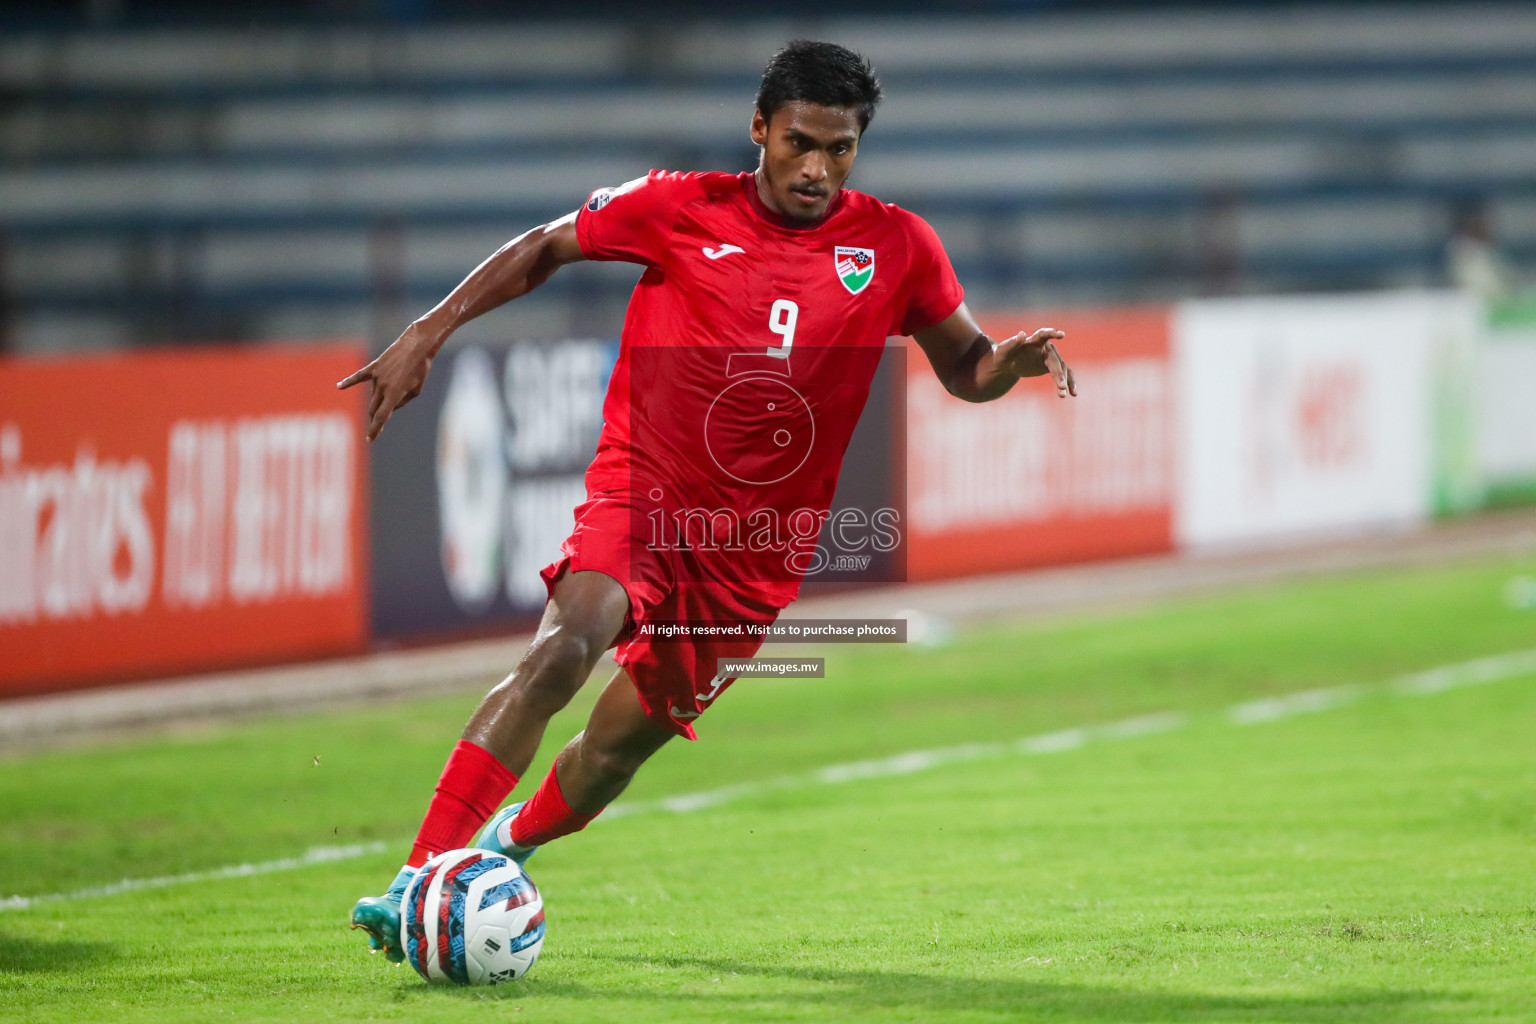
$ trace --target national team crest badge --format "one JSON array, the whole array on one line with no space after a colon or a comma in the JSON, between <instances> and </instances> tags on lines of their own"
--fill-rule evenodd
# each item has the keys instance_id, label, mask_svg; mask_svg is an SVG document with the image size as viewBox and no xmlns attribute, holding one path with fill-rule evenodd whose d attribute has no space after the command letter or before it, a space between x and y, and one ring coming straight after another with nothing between
<instances>
[{"instance_id":1,"label":"national team crest badge","mask_svg":"<svg viewBox=\"0 0 1536 1024\"><path fill-rule=\"evenodd\" d=\"M835 267L838 278L850 293L856 295L863 291L872 281L875 270L875 254L872 249L846 246L837 246L834 251Z\"/></svg>"}]
</instances>

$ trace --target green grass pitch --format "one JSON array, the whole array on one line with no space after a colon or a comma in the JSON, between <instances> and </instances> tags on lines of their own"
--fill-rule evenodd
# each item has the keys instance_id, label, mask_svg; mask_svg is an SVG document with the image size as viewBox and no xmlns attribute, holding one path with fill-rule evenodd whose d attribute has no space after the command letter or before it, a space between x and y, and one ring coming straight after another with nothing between
<instances>
[{"instance_id":1,"label":"green grass pitch","mask_svg":"<svg viewBox=\"0 0 1536 1024\"><path fill-rule=\"evenodd\" d=\"M805 779L829 765L957 744L1000 741L1169 710L1184 714L1180 727L1042 754L990 756L898 775L770 788L701 811L621 815L541 851L529 866L545 897L550 929L542 960L524 982L487 990L435 988L373 956L344 924L354 898L379 891L397 867L445 755L477 694L208 728L0 759L0 896L42 894L291 856L314 846L388 840L388 852L288 871L0 910L0 1017L8 1021L805 1021L1320 1022L1536 1020L1536 672L1427 696L1400 696L1384 683L1407 672L1536 646L1536 613L1504 607L1505 581L1536 566L1508 559L1334 576L1058 622L965 631L948 648L846 647L829 650L826 680L742 681L700 724L701 742L668 746L624 797L637 802L790 775ZM1240 701L1357 682L1359 698L1325 710L1247 726L1225 712ZM581 706L556 720L531 776L579 726Z\"/></svg>"}]
</instances>

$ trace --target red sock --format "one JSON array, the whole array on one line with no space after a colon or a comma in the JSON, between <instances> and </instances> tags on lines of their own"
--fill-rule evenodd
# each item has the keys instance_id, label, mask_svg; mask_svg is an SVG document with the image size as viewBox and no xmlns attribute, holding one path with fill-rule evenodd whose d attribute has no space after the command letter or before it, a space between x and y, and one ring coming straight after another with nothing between
<instances>
[{"instance_id":1,"label":"red sock","mask_svg":"<svg viewBox=\"0 0 1536 1024\"><path fill-rule=\"evenodd\" d=\"M438 782L406 866L418 867L436 853L464 847L519 781L501 762L484 749L466 740L460 740L450 755Z\"/></svg>"},{"instance_id":2,"label":"red sock","mask_svg":"<svg viewBox=\"0 0 1536 1024\"><path fill-rule=\"evenodd\" d=\"M511 823L510 832L513 842L524 847L540 845L582 829L599 814L601 810L587 814L579 814L570 808L561 791L554 765L534 794L523 806Z\"/></svg>"}]
</instances>

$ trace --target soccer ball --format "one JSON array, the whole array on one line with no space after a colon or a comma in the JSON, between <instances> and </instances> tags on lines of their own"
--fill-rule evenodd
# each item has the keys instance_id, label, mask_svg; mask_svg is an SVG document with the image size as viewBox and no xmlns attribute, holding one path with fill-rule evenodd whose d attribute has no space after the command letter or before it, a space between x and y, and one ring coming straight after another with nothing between
<instances>
[{"instance_id":1,"label":"soccer ball","mask_svg":"<svg viewBox=\"0 0 1536 1024\"><path fill-rule=\"evenodd\" d=\"M542 899L532 880L510 858L484 850L462 849L437 854L420 868L405 892L401 912L401 939L408 961L427 982L485 986L522 977L533 965L541 952L545 931Z\"/></svg>"}]
</instances>

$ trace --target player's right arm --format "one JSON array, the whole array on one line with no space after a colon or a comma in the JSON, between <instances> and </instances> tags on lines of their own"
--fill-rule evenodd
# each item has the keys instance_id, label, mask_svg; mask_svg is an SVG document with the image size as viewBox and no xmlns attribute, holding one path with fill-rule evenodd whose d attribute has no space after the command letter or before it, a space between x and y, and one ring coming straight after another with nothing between
<instances>
[{"instance_id":1,"label":"player's right arm","mask_svg":"<svg viewBox=\"0 0 1536 1024\"><path fill-rule=\"evenodd\" d=\"M577 239L575 212L514 238L476 268L436 306L410 325L379 357L336 385L342 390L366 380L371 383L366 436L370 442L376 439L393 412L420 394L434 358L453 331L473 319L540 286L561 266L586 258Z\"/></svg>"}]
</instances>

